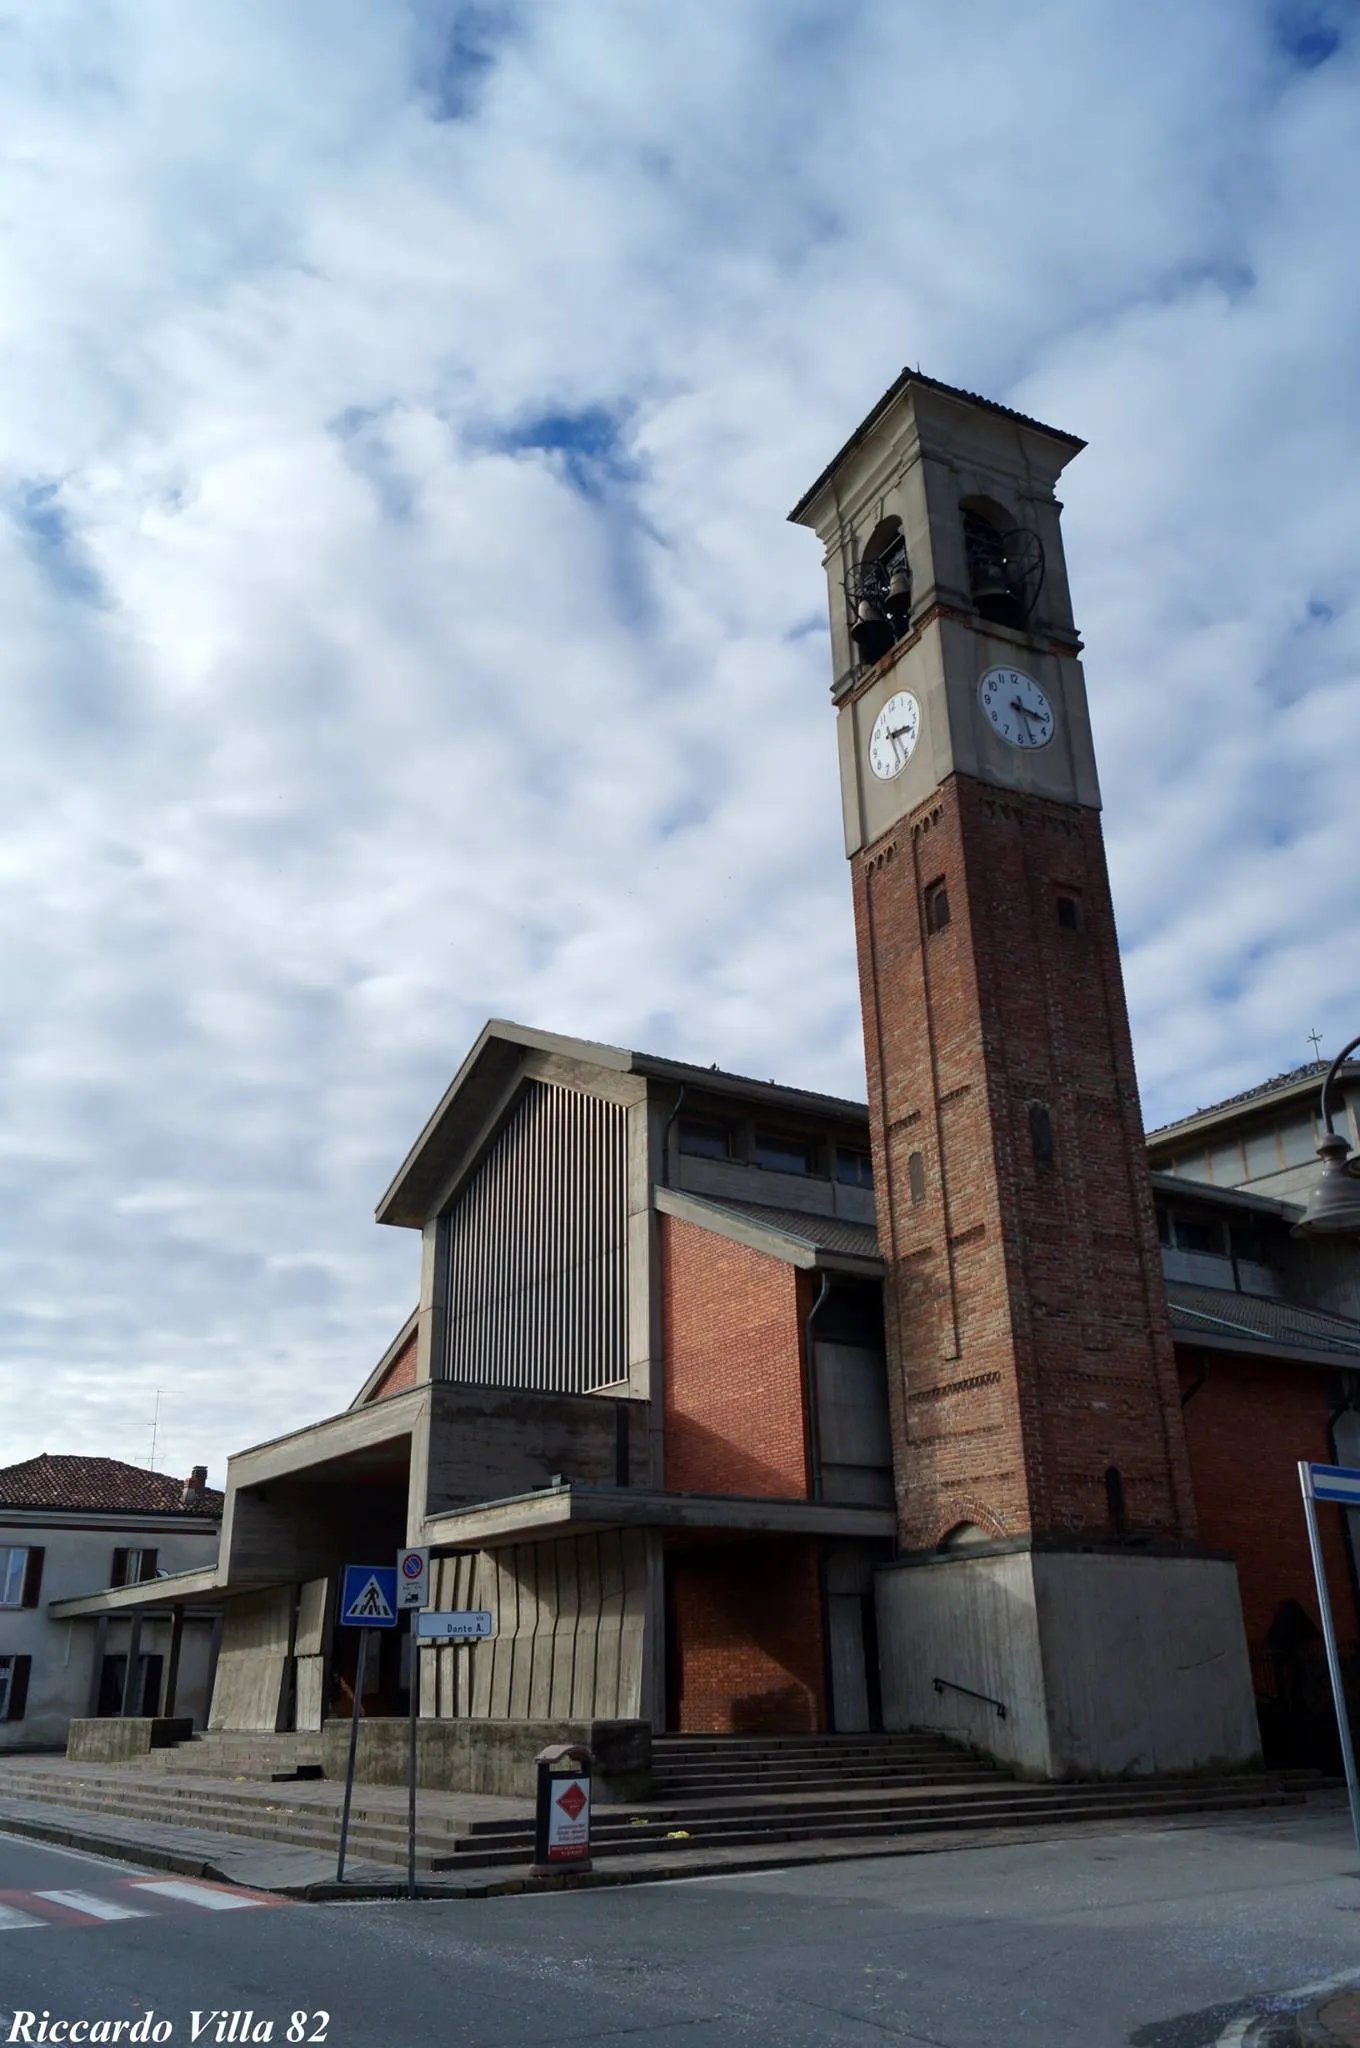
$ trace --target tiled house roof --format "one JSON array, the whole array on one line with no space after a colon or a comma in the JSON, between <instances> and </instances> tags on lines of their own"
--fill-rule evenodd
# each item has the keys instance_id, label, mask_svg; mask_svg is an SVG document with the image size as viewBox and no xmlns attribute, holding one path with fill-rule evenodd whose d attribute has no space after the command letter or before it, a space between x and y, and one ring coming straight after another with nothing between
<instances>
[{"instance_id":1,"label":"tiled house roof","mask_svg":"<svg viewBox=\"0 0 1360 2048\"><path fill-rule=\"evenodd\" d=\"M223 1507L223 1493L170 1475L144 1470L107 1457L45 1454L0 1470L0 1507L63 1509L108 1513L209 1515L220 1519Z\"/></svg>"}]
</instances>

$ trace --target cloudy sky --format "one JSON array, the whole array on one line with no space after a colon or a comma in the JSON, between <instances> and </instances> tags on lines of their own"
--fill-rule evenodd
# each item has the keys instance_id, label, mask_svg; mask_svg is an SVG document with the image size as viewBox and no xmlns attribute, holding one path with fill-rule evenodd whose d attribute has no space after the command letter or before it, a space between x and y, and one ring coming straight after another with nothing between
<instances>
[{"instance_id":1,"label":"cloudy sky","mask_svg":"<svg viewBox=\"0 0 1360 2048\"><path fill-rule=\"evenodd\" d=\"M0 0L0 944L4 972L0 1463L49 1449L146 1459L160 1389L159 1465L180 1471L344 1405L415 1298L416 1242L372 1225L372 1206L482 1021L492 1014L837 1091L863 1092L846 870L841 853L819 548L784 513L905 361L1048 419L1091 443L1064 480L1068 549L1101 756L1107 829L1148 1122L1159 1123L1360 1031L1355 805L1360 733L1360 5L1347 0L682 0L42 0Z\"/></svg>"}]
</instances>

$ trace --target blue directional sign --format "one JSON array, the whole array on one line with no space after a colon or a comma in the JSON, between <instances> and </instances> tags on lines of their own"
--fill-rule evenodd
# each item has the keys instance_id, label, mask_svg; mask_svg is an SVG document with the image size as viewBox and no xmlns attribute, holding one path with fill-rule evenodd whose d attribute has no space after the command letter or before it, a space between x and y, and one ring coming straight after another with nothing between
<instances>
[{"instance_id":1,"label":"blue directional sign","mask_svg":"<svg viewBox=\"0 0 1360 2048\"><path fill-rule=\"evenodd\" d=\"M1311 1463L1308 1467L1310 1492L1316 1501L1337 1502L1347 1506L1360 1507L1360 1470Z\"/></svg>"},{"instance_id":2,"label":"blue directional sign","mask_svg":"<svg viewBox=\"0 0 1360 2048\"><path fill-rule=\"evenodd\" d=\"M350 1564L345 1566L339 1620L344 1625L374 1628L396 1628L398 1624L397 1589L397 1571L395 1566L371 1566Z\"/></svg>"}]
</instances>

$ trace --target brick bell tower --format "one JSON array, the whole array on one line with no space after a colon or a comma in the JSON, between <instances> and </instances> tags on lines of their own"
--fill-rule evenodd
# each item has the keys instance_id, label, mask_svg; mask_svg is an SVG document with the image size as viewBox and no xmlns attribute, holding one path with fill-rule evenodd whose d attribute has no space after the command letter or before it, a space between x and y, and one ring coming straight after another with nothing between
<instances>
[{"instance_id":1,"label":"brick bell tower","mask_svg":"<svg viewBox=\"0 0 1360 2048\"><path fill-rule=\"evenodd\" d=\"M885 1302L900 1554L877 1585L885 1709L890 1725L941 1725L1043 1774L1173 1769L1253 1758L1259 1746L1234 1565L1200 1552L1098 807L1101 801L1053 485L1083 442L989 402L906 371L791 514L826 546L845 834L852 871Z\"/></svg>"}]
</instances>

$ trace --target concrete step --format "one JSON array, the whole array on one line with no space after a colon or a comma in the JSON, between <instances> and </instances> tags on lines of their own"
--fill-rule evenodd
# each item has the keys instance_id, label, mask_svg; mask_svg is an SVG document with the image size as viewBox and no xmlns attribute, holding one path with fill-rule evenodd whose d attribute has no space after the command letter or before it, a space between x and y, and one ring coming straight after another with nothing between
<instances>
[{"instance_id":1,"label":"concrete step","mask_svg":"<svg viewBox=\"0 0 1360 2048\"><path fill-rule=\"evenodd\" d=\"M1303 1794L1269 1779L1233 1779L1152 1786L1019 1786L1003 1780L978 1792L947 1788L906 1798L749 1806L736 1802L704 1811L658 1812L650 1807L644 1815L598 1808L594 1828L595 1854L605 1856L665 1848L683 1827L683 1840L696 1846L744 1846L761 1842L841 1840L1047 1822L1170 1815L1302 1802ZM338 1842L338 1806L289 1801L271 1806L266 1794L209 1796L193 1788L111 1785L24 1772L24 1796L125 1818L154 1819L328 1851ZM523 1865L532 1855L532 1829L527 1820L508 1818L440 1826L425 1818L418 1830L417 1861L423 1870ZM405 1816L390 1808L367 1811L360 1802L353 1812L350 1837L355 1857L400 1865L406 1854Z\"/></svg>"}]
</instances>

